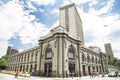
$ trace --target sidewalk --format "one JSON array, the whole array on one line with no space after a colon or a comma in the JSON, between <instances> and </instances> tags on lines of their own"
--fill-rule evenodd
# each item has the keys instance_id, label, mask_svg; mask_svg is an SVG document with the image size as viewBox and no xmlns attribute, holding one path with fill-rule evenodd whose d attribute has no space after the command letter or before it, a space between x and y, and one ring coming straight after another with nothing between
<instances>
[{"instance_id":1,"label":"sidewalk","mask_svg":"<svg viewBox=\"0 0 120 80\"><path fill-rule=\"evenodd\" d=\"M16 77L14 75L4 74L0 73L0 80L120 80L120 77L107 77L107 75L104 76L106 77L103 77L100 75L93 78L92 78L89 76L77 77L75 77L71 78L73 77L67 78L58 78L44 77L37 77L33 76L29 77L24 77L18 76L18 78L14 78Z\"/></svg>"}]
</instances>

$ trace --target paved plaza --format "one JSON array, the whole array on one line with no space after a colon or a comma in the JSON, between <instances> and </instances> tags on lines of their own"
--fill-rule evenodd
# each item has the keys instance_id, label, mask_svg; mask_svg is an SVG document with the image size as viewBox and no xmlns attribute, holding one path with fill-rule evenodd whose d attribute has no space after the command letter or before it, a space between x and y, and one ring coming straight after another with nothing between
<instances>
[{"instance_id":1,"label":"paved plaza","mask_svg":"<svg viewBox=\"0 0 120 80\"><path fill-rule=\"evenodd\" d=\"M78 78L79 77L69 78L63 78L65 79L61 78L51 78L37 77L32 77L34 76L28 77L20 77L20 76L17 78L16 79L14 75L4 74L0 73L0 80L120 80L120 77L106 77L108 76L104 77L98 76L94 78L90 78L89 76Z\"/></svg>"}]
</instances>

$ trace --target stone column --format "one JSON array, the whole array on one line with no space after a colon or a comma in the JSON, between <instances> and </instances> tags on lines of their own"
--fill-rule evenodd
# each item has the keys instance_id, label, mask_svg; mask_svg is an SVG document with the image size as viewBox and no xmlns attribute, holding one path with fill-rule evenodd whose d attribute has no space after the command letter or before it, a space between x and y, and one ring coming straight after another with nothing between
<instances>
[{"instance_id":1,"label":"stone column","mask_svg":"<svg viewBox=\"0 0 120 80\"><path fill-rule=\"evenodd\" d=\"M45 59L45 54L43 50L45 49L43 48L42 48L41 61L40 68L41 76L44 76L44 71Z\"/></svg>"},{"instance_id":2,"label":"stone column","mask_svg":"<svg viewBox=\"0 0 120 80\"><path fill-rule=\"evenodd\" d=\"M37 71L39 71L39 66L40 68L39 62L40 64L40 50L38 50L38 53L37 56L38 54L37 59Z\"/></svg>"},{"instance_id":3,"label":"stone column","mask_svg":"<svg viewBox=\"0 0 120 80\"><path fill-rule=\"evenodd\" d=\"M85 69L86 71L85 70L87 77L89 75L88 70L88 65L85 65Z\"/></svg>"},{"instance_id":4,"label":"stone column","mask_svg":"<svg viewBox=\"0 0 120 80\"><path fill-rule=\"evenodd\" d=\"M26 67L27 69L27 64L25 64L25 70L23 71L27 72Z\"/></svg>"},{"instance_id":5,"label":"stone column","mask_svg":"<svg viewBox=\"0 0 120 80\"><path fill-rule=\"evenodd\" d=\"M42 69L41 71L42 63L41 65L42 61L42 57L44 56L42 54L43 50L42 52L43 48L43 43L41 43L43 42L39 43L40 47L40 52L39 56L40 54L39 59L39 70L40 74L38 75L42 76Z\"/></svg>"},{"instance_id":6,"label":"stone column","mask_svg":"<svg viewBox=\"0 0 120 80\"><path fill-rule=\"evenodd\" d=\"M59 50L58 55L58 77L63 77L63 68L64 70L63 64L64 64L62 60L62 54L63 56L62 51L62 40L61 36L58 40L58 52ZM64 60L64 59L63 58L63 60Z\"/></svg>"},{"instance_id":7,"label":"stone column","mask_svg":"<svg viewBox=\"0 0 120 80\"><path fill-rule=\"evenodd\" d=\"M78 72L77 70L78 74L78 77L81 76L81 65L80 58L81 58L80 51L81 53L80 49L81 51L80 47L80 43L78 41L77 46L77 51L78 63Z\"/></svg>"}]
</instances>

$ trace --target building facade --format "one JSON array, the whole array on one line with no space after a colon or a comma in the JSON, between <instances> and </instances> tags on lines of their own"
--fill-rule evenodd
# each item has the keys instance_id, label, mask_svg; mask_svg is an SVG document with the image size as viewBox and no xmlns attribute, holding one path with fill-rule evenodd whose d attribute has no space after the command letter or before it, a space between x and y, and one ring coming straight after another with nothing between
<instances>
[{"instance_id":1,"label":"building facade","mask_svg":"<svg viewBox=\"0 0 120 80\"><path fill-rule=\"evenodd\" d=\"M17 54L19 51L16 49L10 46L8 46L7 51L7 53L5 54L10 55Z\"/></svg>"},{"instance_id":2,"label":"building facade","mask_svg":"<svg viewBox=\"0 0 120 80\"><path fill-rule=\"evenodd\" d=\"M82 22L80 17L75 6L75 4L69 4L71 5L64 6L60 8L60 23L57 27L52 29L48 34L48 35L41 37L39 41L38 39L39 45L27 50L20 52L17 54L11 55L9 59L9 70L27 72L32 72L34 76L35 75L43 76L56 77L64 77L79 76L83 76L90 75L92 71L93 72L97 72L102 73L106 71L107 71L106 56L100 49L96 47L92 47L86 48L84 45L84 39L83 35Z\"/></svg>"},{"instance_id":3,"label":"building facade","mask_svg":"<svg viewBox=\"0 0 120 80\"><path fill-rule=\"evenodd\" d=\"M110 62L108 61L112 62L114 60L114 56L111 45L110 43L106 43L105 45L105 49L107 57L107 61Z\"/></svg>"}]
</instances>

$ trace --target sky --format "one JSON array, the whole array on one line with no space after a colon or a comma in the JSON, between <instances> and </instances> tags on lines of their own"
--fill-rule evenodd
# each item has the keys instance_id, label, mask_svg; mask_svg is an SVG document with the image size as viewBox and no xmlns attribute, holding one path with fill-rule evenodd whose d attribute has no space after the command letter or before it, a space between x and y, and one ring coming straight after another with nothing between
<instances>
[{"instance_id":1,"label":"sky","mask_svg":"<svg viewBox=\"0 0 120 80\"><path fill-rule=\"evenodd\" d=\"M75 3L76 6L79 14L82 20L83 29L85 42L85 46L87 47L92 46L96 46L100 47L103 52L105 52L104 45L104 44L109 43L111 43L112 49L115 57L119 58L120 59L120 14L120 0L0 0L0 57L1 57L6 54L7 48L9 46L11 46L21 51L31 48L37 45L38 45L38 40L39 40L41 36L45 36L51 29L58 26L59 24L59 9L60 7L71 3Z\"/></svg>"}]
</instances>

